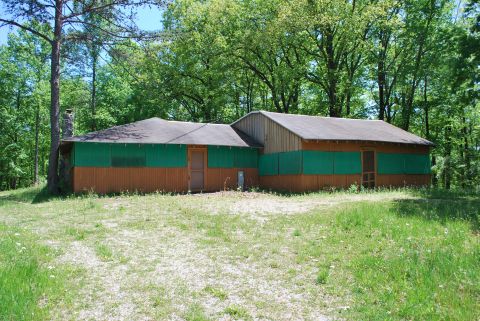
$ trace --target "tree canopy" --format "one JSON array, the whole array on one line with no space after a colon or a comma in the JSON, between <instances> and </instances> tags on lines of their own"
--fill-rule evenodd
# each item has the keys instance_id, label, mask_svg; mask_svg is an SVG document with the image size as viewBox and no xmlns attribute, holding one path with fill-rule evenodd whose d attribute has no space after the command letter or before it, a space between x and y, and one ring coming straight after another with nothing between
<instances>
[{"instance_id":1,"label":"tree canopy","mask_svg":"<svg viewBox=\"0 0 480 321\"><path fill-rule=\"evenodd\" d=\"M132 26L126 6L147 2L117 1L74 1L64 10L66 27L60 33L65 44L59 57L62 79L57 114L68 108L75 110L75 129L77 134L156 116L169 119L228 123L253 110L260 110L337 117L381 119L433 141L436 145L432 153L434 184L448 188L471 188L480 186L480 4L478 0L463 1L443 0L247 0L176 0L164 6L160 37L151 37ZM54 29L48 8L33 7L36 12L20 30L10 33L8 42L0 47L0 88L4 94L0 99L0 148L8 152L0 154L0 190L28 185L47 175L46 166L52 149L51 126L52 99L49 83L52 78L52 59L51 42ZM49 1L7 1L7 8L16 13L24 3L49 6ZM103 11L102 4L115 6L115 10ZM134 32L142 37L130 37Z\"/></svg>"}]
</instances>

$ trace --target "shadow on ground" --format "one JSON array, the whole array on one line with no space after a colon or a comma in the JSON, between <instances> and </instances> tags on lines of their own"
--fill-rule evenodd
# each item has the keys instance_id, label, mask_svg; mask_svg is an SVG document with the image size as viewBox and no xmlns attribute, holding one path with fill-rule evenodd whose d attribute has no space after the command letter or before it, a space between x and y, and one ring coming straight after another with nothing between
<instances>
[{"instance_id":1,"label":"shadow on ground","mask_svg":"<svg viewBox=\"0 0 480 321\"><path fill-rule=\"evenodd\" d=\"M433 190L418 190L413 193L423 198L420 199L400 199L394 201L394 206L399 216L413 216L420 217L427 220L435 220L443 224L449 221L461 220L469 222L471 225L472 231L476 233L480 232L480 198L472 193L464 192Z\"/></svg>"},{"instance_id":2,"label":"shadow on ground","mask_svg":"<svg viewBox=\"0 0 480 321\"><path fill-rule=\"evenodd\" d=\"M11 192L5 195L0 195L0 205L9 202L16 202L34 204L41 203L56 199L62 198L65 196L54 195L50 194L46 188L47 187L39 187L37 188L27 188Z\"/></svg>"}]
</instances>

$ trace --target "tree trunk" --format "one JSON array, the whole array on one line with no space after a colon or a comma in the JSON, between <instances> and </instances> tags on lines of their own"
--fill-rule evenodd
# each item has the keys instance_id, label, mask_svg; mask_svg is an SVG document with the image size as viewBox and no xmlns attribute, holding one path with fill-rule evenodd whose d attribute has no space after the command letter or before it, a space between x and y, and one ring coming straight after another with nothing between
<instances>
[{"instance_id":1,"label":"tree trunk","mask_svg":"<svg viewBox=\"0 0 480 321\"><path fill-rule=\"evenodd\" d=\"M333 40L334 37L331 31L328 31L325 36L326 40L327 69L328 89L327 93L329 101L329 117L341 117L341 110L338 106L337 97L337 64L335 60L335 50Z\"/></svg>"},{"instance_id":2,"label":"tree trunk","mask_svg":"<svg viewBox=\"0 0 480 321\"><path fill-rule=\"evenodd\" d=\"M35 145L34 166L34 185L38 185L39 181L38 177L39 177L39 148L39 137L40 109L40 105L38 105L36 110L35 121Z\"/></svg>"},{"instance_id":3,"label":"tree trunk","mask_svg":"<svg viewBox=\"0 0 480 321\"><path fill-rule=\"evenodd\" d=\"M378 62L378 73L377 77L379 94L379 99L378 103L379 109L379 114L378 119L380 120L384 120L385 118L386 105L385 102L385 88L386 80L385 74L383 57L381 57Z\"/></svg>"},{"instance_id":4,"label":"tree trunk","mask_svg":"<svg viewBox=\"0 0 480 321\"><path fill-rule=\"evenodd\" d=\"M431 0L430 13L425 26L424 33L420 35L418 50L416 54L412 81L410 89L407 93L408 97L404 106L403 129L407 131L409 130L410 123L410 119L413 112L413 104L416 90L419 82L418 78L418 74L420 70L422 59L425 53L424 48L425 44L427 40L430 25L435 13L434 12L435 7L434 2L436 1Z\"/></svg>"},{"instance_id":5,"label":"tree trunk","mask_svg":"<svg viewBox=\"0 0 480 321\"><path fill-rule=\"evenodd\" d=\"M352 96L351 87L348 88L346 95L346 115L349 116L351 112L351 98ZM350 86L352 85L348 85Z\"/></svg>"},{"instance_id":6,"label":"tree trunk","mask_svg":"<svg viewBox=\"0 0 480 321\"><path fill-rule=\"evenodd\" d=\"M445 153L444 174L444 186L447 190L451 188L452 168L451 164L451 160L452 140L451 142L452 129L451 125L447 125L446 127L445 125Z\"/></svg>"},{"instance_id":7,"label":"tree trunk","mask_svg":"<svg viewBox=\"0 0 480 321\"><path fill-rule=\"evenodd\" d=\"M97 130L96 117L96 80L97 58L94 53L92 60L92 84L91 101L92 121L92 131L96 131Z\"/></svg>"},{"instance_id":8,"label":"tree trunk","mask_svg":"<svg viewBox=\"0 0 480 321\"><path fill-rule=\"evenodd\" d=\"M52 42L51 63L51 106L50 113L51 135L51 143L50 148L47 181L47 186L50 193L57 194L59 190L58 161L59 157L60 133L59 117L60 107L60 54L62 26L62 16L63 0L56 0L55 3L56 10L55 11L54 37Z\"/></svg>"},{"instance_id":9,"label":"tree trunk","mask_svg":"<svg viewBox=\"0 0 480 321\"><path fill-rule=\"evenodd\" d=\"M463 143L463 161L465 165L463 172L462 187L465 188L469 186L470 184L470 163L469 146L468 139L469 135L465 116L463 116L462 119L463 124L462 125L462 134L464 142Z\"/></svg>"},{"instance_id":10,"label":"tree trunk","mask_svg":"<svg viewBox=\"0 0 480 321\"><path fill-rule=\"evenodd\" d=\"M428 141L430 138L429 117L429 108L427 90L427 77L425 74L424 81L424 90L423 94L424 96L424 101L425 121L425 137Z\"/></svg>"}]
</instances>

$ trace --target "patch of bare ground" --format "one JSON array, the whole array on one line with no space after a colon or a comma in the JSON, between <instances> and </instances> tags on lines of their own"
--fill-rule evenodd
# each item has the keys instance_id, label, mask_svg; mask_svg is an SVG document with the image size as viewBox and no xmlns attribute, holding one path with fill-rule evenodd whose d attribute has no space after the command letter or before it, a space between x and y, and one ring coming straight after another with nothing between
<instances>
[{"instance_id":1,"label":"patch of bare ground","mask_svg":"<svg viewBox=\"0 0 480 321\"><path fill-rule=\"evenodd\" d=\"M226 220L233 214L247 221L268 220L277 215L293 215L307 212L315 208L362 200L379 200L379 195L354 194L284 197L261 193L221 192L223 193L168 196L152 196L110 199L106 198L96 200L101 213L96 218L102 227L102 233L87 235L87 239L68 242L63 246L63 253L57 263L85 269L81 280L75 280L81 287L71 310L58 313L60 319L89 320L185 320L194 306L211 320L232 320L237 312L241 314L240 318L256 320L325 320L338 319L340 311L348 299L329 296L315 281L318 267L314 261L296 265L293 250L284 243L275 248L272 244L263 244L267 239L258 240L252 239L247 230L233 228L227 231L234 241L223 241L206 237L201 227L204 222L200 216L206 214L226 215ZM110 254L106 259L98 255L96 246L100 243ZM242 255L237 248L242 242L247 252L252 251L256 255ZM277 238L277 231L269 231L267 237Z\"/></svg>"},{"instance_id":2,"label":"patch of bare ground","mask_svg":"<svg viewBox=\"0 0 480 321\"><path fill-rule=\"evenodd\" d=\"M319 291L313 297L306 287L311 281L306 282L300 277L290 280L284 276L279 277L279 270L251 260L229 256L228 251L216 246L212 247L198 246L193 236L188 233L170 228L159 230L117 230L109 234L104 241L116 254L121 253L124 263L116 259L105 262L99 259L94 251L90 246L79 241L72 242L69 248L59 260L59 264L69 264L86 269L84 285L74 306L74 313L64 317L79 320L152 320L157 319L182 320L192 305L199 305L207 316L215 320L231 320L231 316L225 313L226 309L231 306L242 307L250 318L257 320L328 320L324 314L327 306L334 304L333 300ZM225 294L219 298L208 291L209 287Z\"/></svg>"},{"instance_id":3,"label":"patch of bare ground","mask_svg":"<svg viewBox=\"0 0 480 321\"><path fill-rule=\"evenodd\" d=\"M413 197L402 193L395 194L389 193L383 196L376 193L366 193L350 194L344 193L295 195L288 197L265 193L251 192L226 191L206 194L195 194L192 197L200 198L204 200L204 209L211 213L215 214L223 211L232 214L246 214L254 218L261 220L265 220L267 215L276 214L284 214L288 215L301 214L305 213L320 207L326 207L337 206L345 203L363 201L375 201L411 198Z\"/></svg>"}]
</instances>

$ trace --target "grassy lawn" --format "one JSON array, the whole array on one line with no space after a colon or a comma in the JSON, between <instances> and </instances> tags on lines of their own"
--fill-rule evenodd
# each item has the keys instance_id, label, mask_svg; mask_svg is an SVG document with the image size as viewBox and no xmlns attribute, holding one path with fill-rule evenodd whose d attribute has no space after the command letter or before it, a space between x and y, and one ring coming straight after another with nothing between
<instances>
[{"instance_id":1,"label":"grassy lawn","mask_svg":"<svg viewBox=\"0 0 480 321\"><path fill-rule=\"evenodd\" d=\"M256 319L279 320L303 319L308 320L476 320L480 318L480 198L476 195L423 190L405 190L356 193L319 193L303 195L282 195L234 192L190 195L128 195L101 197L91 195L62 198L49 198L34 188L0 193L0 319L13 320L90 320L95 319L130 320L134 319L177 320L247 320Z\"/></svg>"}]
</instances>

